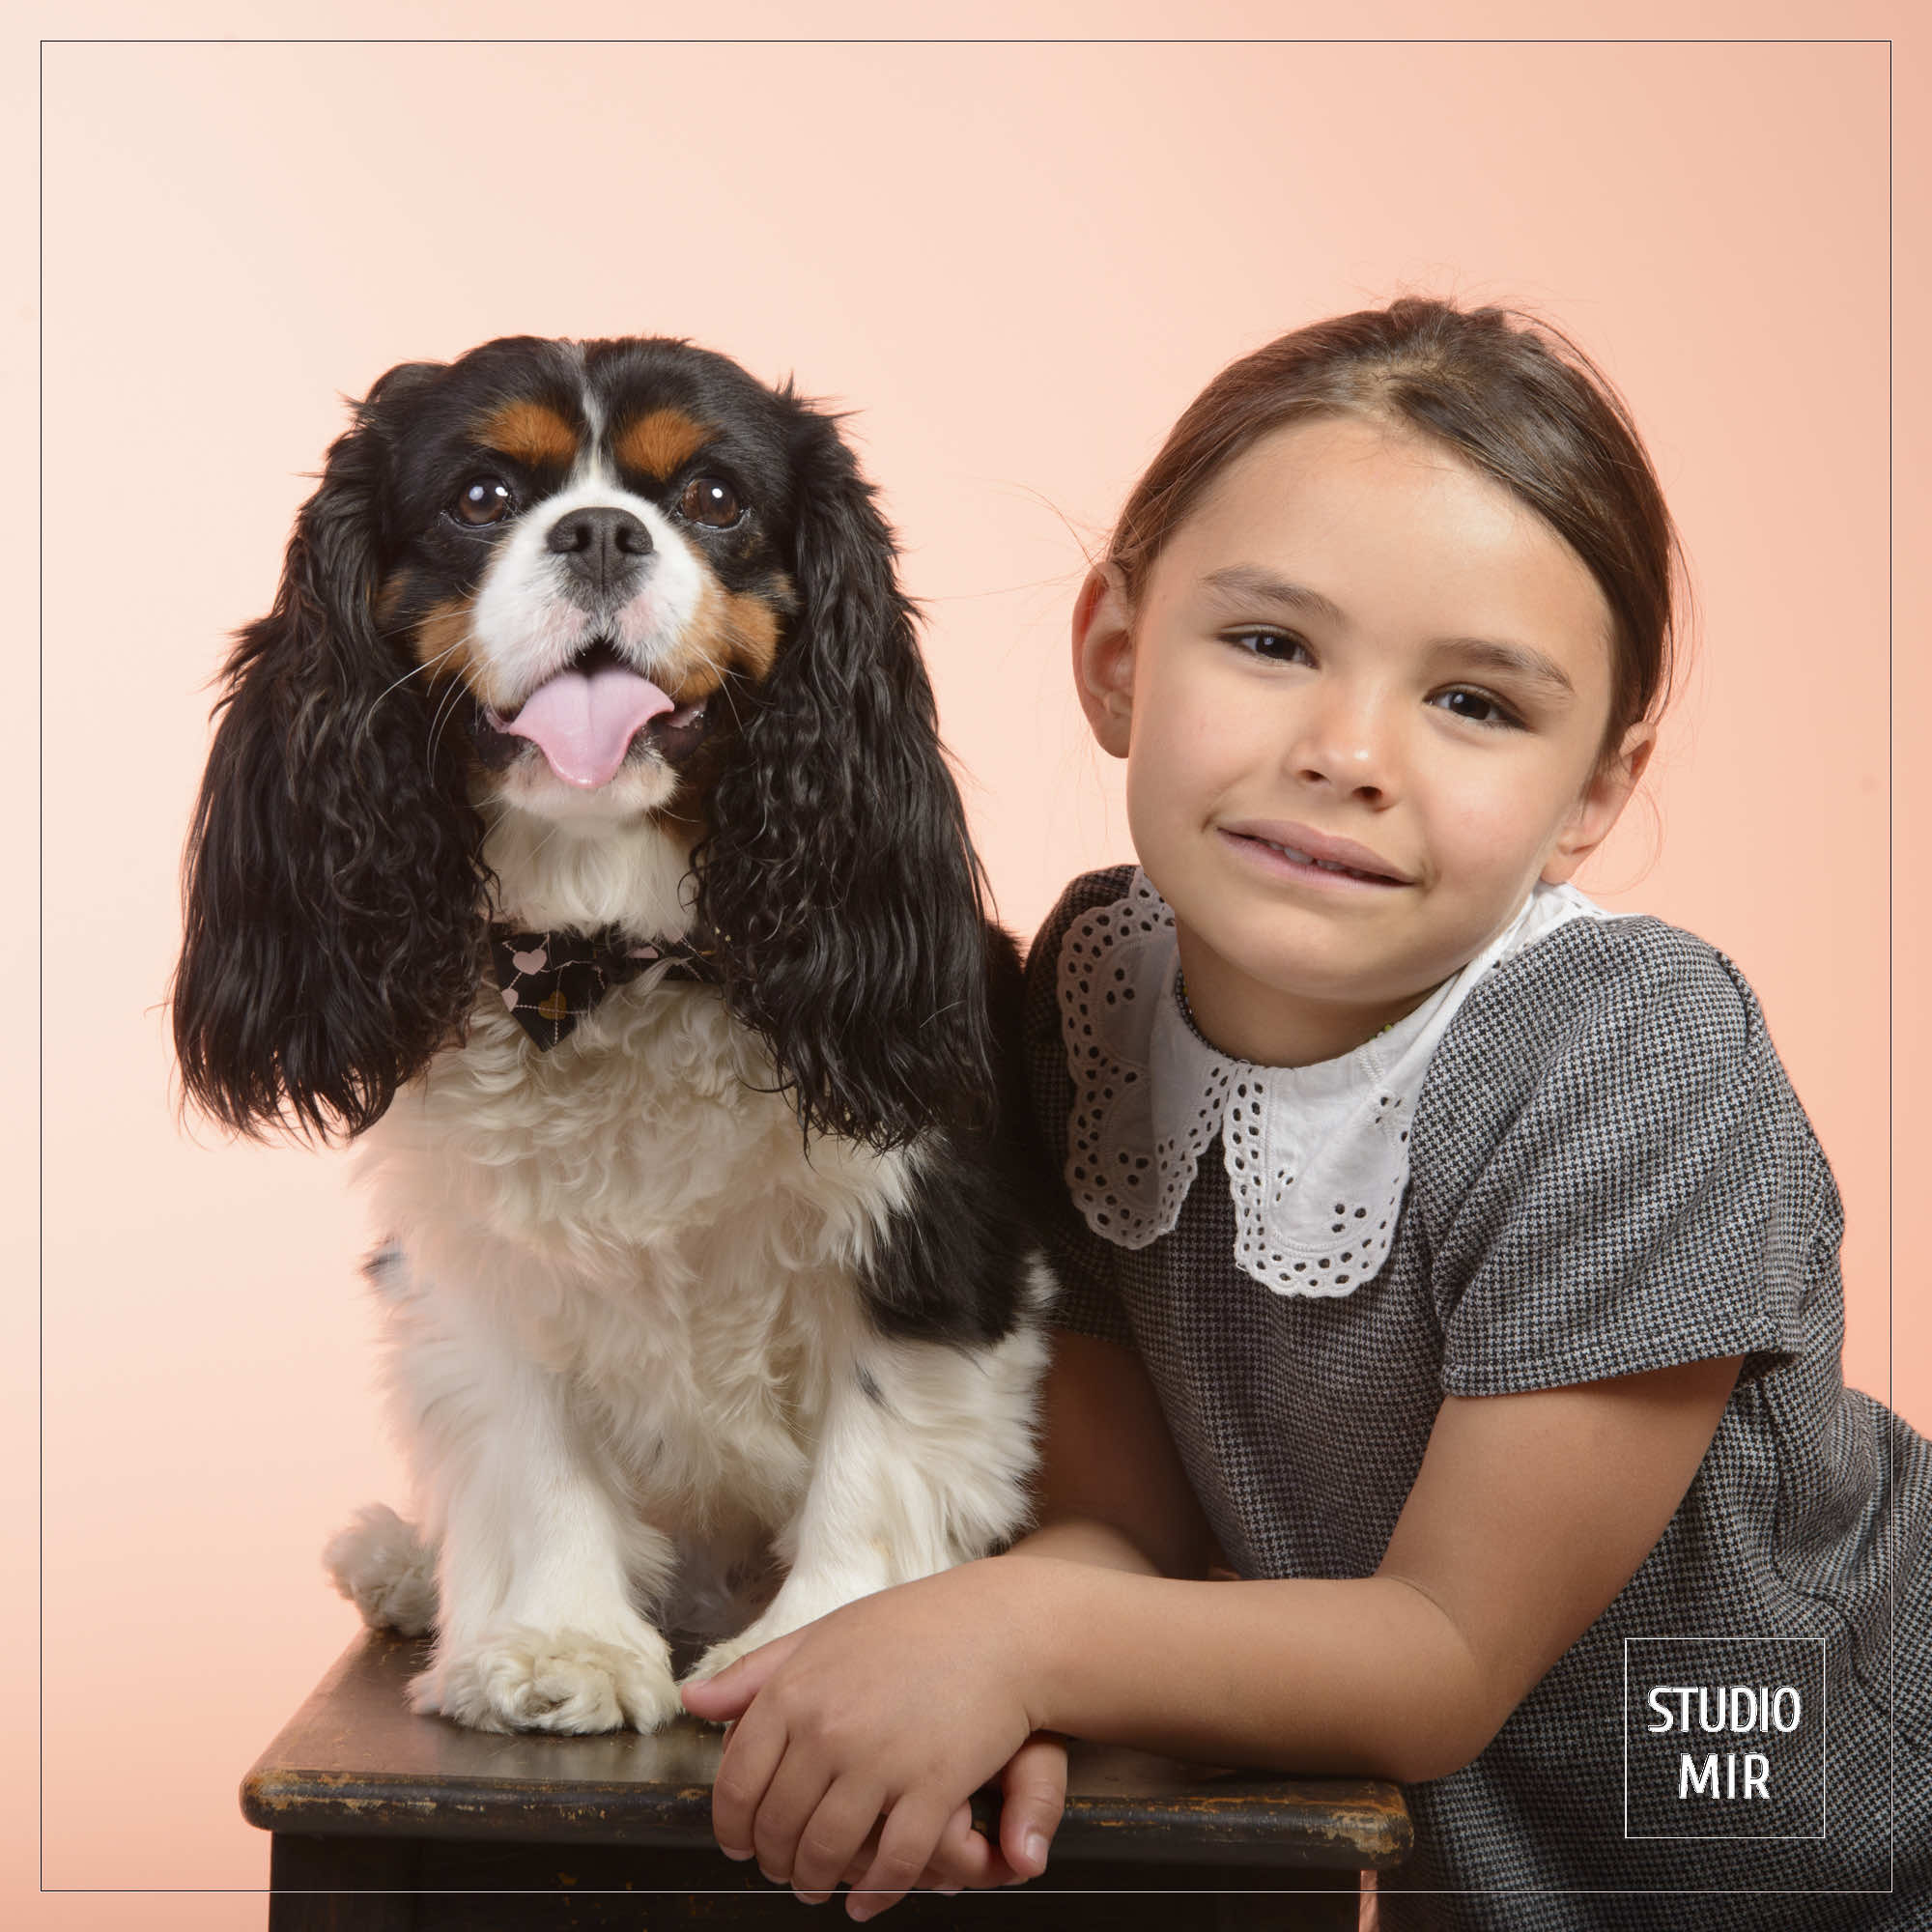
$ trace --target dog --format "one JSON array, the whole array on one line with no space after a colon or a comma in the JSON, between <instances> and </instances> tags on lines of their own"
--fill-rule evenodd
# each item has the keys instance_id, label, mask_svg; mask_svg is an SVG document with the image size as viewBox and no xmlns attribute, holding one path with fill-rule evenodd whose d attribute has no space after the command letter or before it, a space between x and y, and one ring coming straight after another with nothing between
<instances>
[{"instance_id":1,"label":"dog","mask_svg":"<svg viewBox=\"0 0 1932 1932\"><path fill-rule=\"evenodd\" d=\"M835 416L714 353L672 338L514 339L386 372L354 410L295 526L271 610L238 635L184 863L185 939L171 1004L185 1098L234 1131L353 1138L384 1242L366 1269L385 1314L389 1398L412 1469L417 1523L372 1507L328 1547L328 1568L370 1623L436 1634L412 1705L484 1730L652 1729L680 1709L667 1631L697 1634L696 1677L860 1596L988 1552L1024 1522L1049 1284L1034 1235L1011 1040L1020 987L1014 945L990 919L887 526Z\"/></svg>"}]
</instances>

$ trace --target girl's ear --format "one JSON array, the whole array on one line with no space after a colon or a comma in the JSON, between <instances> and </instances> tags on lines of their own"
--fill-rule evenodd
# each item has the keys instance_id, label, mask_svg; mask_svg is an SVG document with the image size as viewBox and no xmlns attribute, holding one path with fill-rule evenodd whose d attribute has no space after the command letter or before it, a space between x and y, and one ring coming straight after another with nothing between
<instances>
[{"instance_id":1,"label":"girl's ear","mask_svg":"<svg viewBox=\"0 0 1932 1932\"><path fill-rule=\"evenodd\" d=\"M1612 830L1646 770L1656 744L1656 725L1646 722L1629 727L1616 753L1601 761L1576 805L1540 875L1543 884L1566 883Z\"/></svg>"},{"instance_id":2,"label":"girl's ear","mask_svg":"<svg viewBox=\"0 0 1932 1932\"><path fill-rule=\"evenodd\" d=\"M1102 564L1090 571L1074 607L1071 630L1072 660L1076 689L1091 728L1101 747L1115 757L1126 757L1130 736L1133 673L1133 635L1124 583L1117 566Z\"/></svg>"}]
</instances>

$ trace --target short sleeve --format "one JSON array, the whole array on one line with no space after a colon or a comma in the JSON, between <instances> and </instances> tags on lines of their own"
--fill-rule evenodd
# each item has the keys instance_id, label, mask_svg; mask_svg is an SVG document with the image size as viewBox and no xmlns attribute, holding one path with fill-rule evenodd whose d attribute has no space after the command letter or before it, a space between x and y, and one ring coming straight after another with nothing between
<instances>
[{"instance_id":1,"label":"short sleeve","mask_svg":"<svg viewBox=\"0 0 1932 1932\"><path fill-rule=\"evenodd\" d=\"M1726 959L1693 937L1648 918L1574 923L1501 966L1466 1005L1433 1068L1416 1122L1415 1172L1438 1177L1461 1168L1460 1185L1421 1189L1446 1394L1476 1396L1569 1385L1737 1353L1751 1377L1779 1367L1802 1348L1805 1297L1822 1284L1836 1292L1837 1204L1828 1168L1772 1046L1755 998Z\"/></svg>"},{"instance_id":2,"label":"short sleeve","mask_svg":"<svg viewBox=\"0 0 1932 1932\"><path fill-rule=\"evenodd\" d=\"M1071 1204L1065 1182L1068 1124L1074 1091L1062 1040L1057 983L1060 946L1071 923L1092 908L1126 896L1133 868L1122 867L1077 878L1062 895L1031 946L1026 962L1023 1039L1034 1157L1045 1168L1039 1192L1048 1205L1042 1241L1060 1288L1051 1316L1057 1325L1105 1340L1132 1344L1132 1334L1115 1284L1120 1253L1086 1227Z\"/></svg>"}]
</instances>

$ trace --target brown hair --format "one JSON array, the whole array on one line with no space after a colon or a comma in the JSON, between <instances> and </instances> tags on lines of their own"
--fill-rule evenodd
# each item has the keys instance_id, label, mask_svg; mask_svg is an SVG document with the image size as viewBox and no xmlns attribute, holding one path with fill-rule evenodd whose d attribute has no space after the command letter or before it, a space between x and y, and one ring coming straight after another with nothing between
<instances>
[{"instance_id":1,"label":"brown hair","mask_svg":"<svg viewBox=\"0 0 1932 1932\"><path fill-rule=\"evenodd\" d=\"M1266 434L1302 419L1352 415L1397 424L1441 443L1532 509L1582 560L1603 591L1612 617L1611 708L1604 742L1605 755L1619 745L1627 727L1661 711L1671 682L1674 653L1673 592L1684 566L1680 542L1634 424L1610 384L1566 336L1535 319L1492 306L1465 311L1440 300L1406 297L1388 307L1336 317L1285 335L1225 368L1185 411L1123 507L1105 558L1121 572L1129 604L1136 602L1163 547L1225 467Z\"/></svg>"}]
</instances>

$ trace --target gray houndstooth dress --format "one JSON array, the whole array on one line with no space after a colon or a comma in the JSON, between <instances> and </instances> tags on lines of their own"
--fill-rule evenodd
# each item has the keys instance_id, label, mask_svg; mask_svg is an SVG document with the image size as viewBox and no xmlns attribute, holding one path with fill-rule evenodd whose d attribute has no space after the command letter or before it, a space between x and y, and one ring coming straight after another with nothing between
<instances>
[{"instance_id":1,"label":"gray houndstooth dress","mask_svg":"<svg viewBox=\"0 0 1932 1932\"><path fill-rule=\"evenodd\" d=\"M1346 1295L1277 1294L1234 1265L1235 1214L1217 1148L1203 1159L1172 1231L1135 1249L1100 1237L1067 1203L1050 1230L1064 1327L1135 1346L1151 1373L1180 1457L1230 1565L1241 1577L1364 1577L1377 1570L1445 1395L1485 1396L1567 1385L1732 1353L1746 1357L1739 1383L1688 1496L1637 1574L1464 1770L1406 1790L1418 1835L1414 1856L1383 1880L1383 1925L1395 1928L1932 1927L1932 1447L1885 1407L1841 1383L1840 1206L1827 1164L1773 1048L1755 999L1726 959L1694 937L1649 918L1572 921L1489 970L1448 1023L1415 1102L1408 1181L1386 1262ZM1055 972L1069 925L1126 895L1131 867L1077 879L1042 928L1029 960L1025 1048L1041 1158L1066 1164L1072 1097Z\"/></svg>"}]
</instances>

